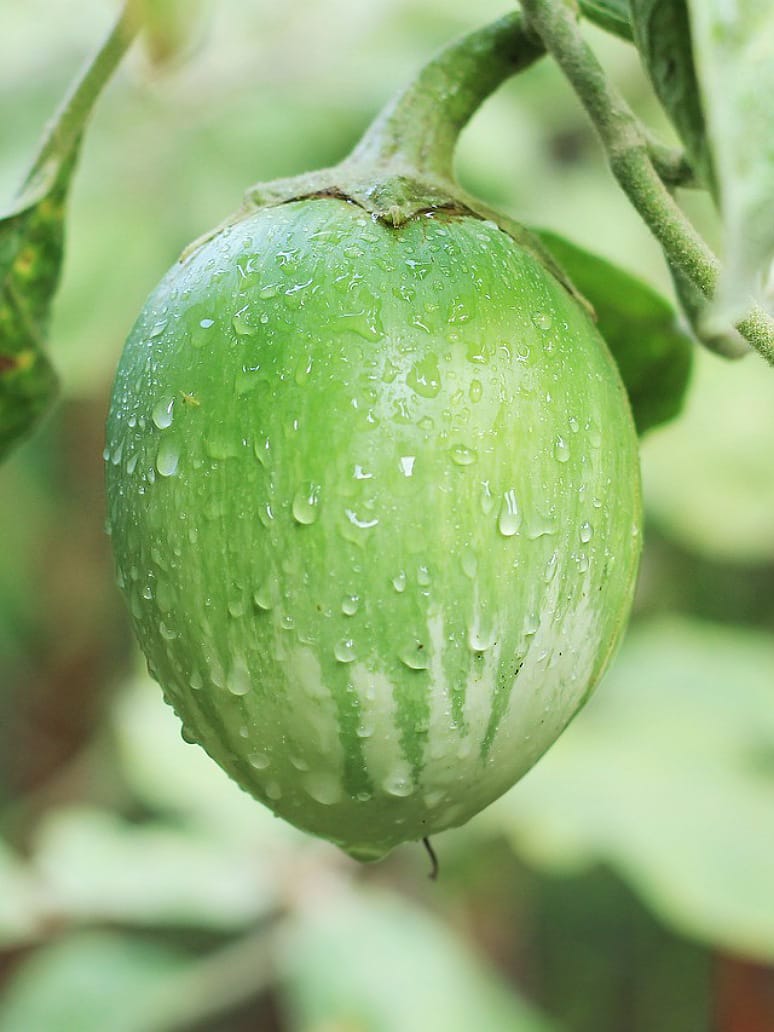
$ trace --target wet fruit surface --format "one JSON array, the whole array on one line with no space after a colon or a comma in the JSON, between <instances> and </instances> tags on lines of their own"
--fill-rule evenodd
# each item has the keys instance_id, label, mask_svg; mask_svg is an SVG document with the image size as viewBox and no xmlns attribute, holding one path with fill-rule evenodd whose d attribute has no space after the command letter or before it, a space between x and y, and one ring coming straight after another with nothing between
<instances>
[{"instance_id":1,"label":"wet fruit surface","mask_svg":"<svg viewBox=\"0 0 774 1032\"><path fill-rule=\"evenodd\" d=\"M390 230L350 203L328 197L263 209L217 235L171 271L150 299L127 343L115 384L106 448L110 526L121 584L151 669L183 721L185 737L198 742L246 789L284 818L366 859L469 818L514 783L555 739L594 686L617 641L630 606L639 551L640 500L635 434L618 374L587 316L541 266L492 223L435 213Z\"/></svg>"}]
</instances>

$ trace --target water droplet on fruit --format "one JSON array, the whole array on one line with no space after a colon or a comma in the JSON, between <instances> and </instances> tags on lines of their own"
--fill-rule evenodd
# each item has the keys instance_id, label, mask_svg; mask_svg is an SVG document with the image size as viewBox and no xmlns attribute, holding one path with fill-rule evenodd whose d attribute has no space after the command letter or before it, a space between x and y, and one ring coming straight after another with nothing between
<instances>
[{"instance_id":1,"label":"water droplet on fruit","mask_svg":"<svg viewBox=\"0 0 774 1032\"><path fill-rule=\"evenodd\" d=\"M435 398L441 390L440 373L435 356L430 354L413 365L407 377L407 384L419 395L426 398Z\"/></svg>"},{"instance_id":2,"label":"water droplet on fruit","mask_svg":"<svg viewBox=\"0 0 774 1032\"><path fill-rule=\"evenodd\" d=\"M401 456L399 460L399 467L402 474L407 478L413 475L415 460L416 456Z\"/></svg>"},{"instance_id":3,"label":"water droplet on fruit","mask_svg":"<svg viewBox=\"0 0 774 1032\"><path fill-rule=\"evenodd\" d=\"M428 567L425 565L419 565L417 572L417 582L420 586L425 587L429 586L431 582L431 576Z\"/></svg>"},{"instance_id":4,"label":"water droplet on fruit","mask_svg":"<svg viewBox=\"0 0 774 1032\"><path fill-rule=\"evenodd\" d=\"M550 583L556 575L559 557L559 553L558 550L554 550L546 565L544 572L544 579L546 583Z\"/></svg>"},{"instance_id":5,"label":"water droplet on fruit","mask_svg":"<svg viewBox=\"0 0 774 1032\"><path fill-rule=\"evenodd\" d=\"M252 767L258 770L262 770L267 769L270 765L270 759L268 755L263 752L257 751L252 753L248 757L248 761Z\"/></svg>"},{"instance_id":6,"label":"water droplet on fruit","mask_svg":"<svg viewBox=\"0 0 774 1032\"><path fill-rule=\"evenodd\" d=\"M352 594L344 596L341 607L343 615L351 616L355 615L358 610L360 602L359 596Z\"/></svg>"},{"instance_id":7,"label":"water droplet on fruit","mask_svg":"<svg viewBox=\"0 0 774 1032\"><path fill-rule=\"evenodd\" d=\"M589 521L584 521L580 527L580 540L584 543L588 543L591 539L593 535L593 528Z\"/></svg>"},{"instance_id":8,"label":"water droplet on fruit","mask_svg":"<svg viewBox=\"0 0 774 1032\"><path fill-rule=\"evenodd\" d=\"M297 523L304 525L311 525L317 520L319 513L319 507L320 485L309 482L297 491L292 502L292 510L293 516Z\"/></svg>"},{"instance_id":9,"label":"water droplet on fruit","mask_svg":"<svg viewBox=\"0 0 774 1032\"><path fill-rule=\"evenodd\" d=\"M414 791L414 787L408 767L401 766L393 770L382 782L382 786L388 794L398 797L408 797Z\"/></svg>"},{"instance_id":10,"label":"water droplet on fruit","mask_svg":"<svg viewBox=\"0 0 774 1032\"><path fill-rule=\"evenodd\" d=\"M157 338L163 333L168 323L168 319L162 319L154 323L148 334L149 338Z\"/></svg>"},{"instance_id":11,"label":"water droplet on fruit","mask_svg":"<svg viewBox=\"0 0 774 1032\"><path fill-rule=\"evenodd\" d=\"M555 439L554 450L554 456L557 461L561 463L566 463L570 457L570 449L567 440L560 435Z\"/></svg>"},{"instance_id":12,"label":"water droplet on fruit","mask_svg":"<svg viewBox=\"0 0 774 1032\"><path fill-rule=\"evenodd\" d=\"M173 420L173 416L174 398L166 396L158 400L154 406L151 415L152 420L158 429L165 429L169 427Z\"/></svg>"},{"instance_id":13,"label":"water droplet on fruit","mask_svg":"<svg viewBox=\"0 0 774 1032\"><path fill-rule=\"evenodd\" d=\"M537 328L545 331L549 330L553 324L553 320L550 314L543 312L535 312L532 316L532 321Z\"/></svg>"},{"instance_id":14,"label":"water droplet on fruit","mask_svg":"<svg viewBox=\"0 0 774 1032\"><path fill-rule=\"evenodd\" d=\"M495 507L495 500L492 494L488 480L481 483L481 490L480 501L482 512L486 515L490 515Z\"/></svg>"},{"instance_id":15,"label":"water droplet on fruit","mask_svg":"<svg viewBox=\"0 0 774 1032\"><path fill-rule=\"evenodd\" d=\"M334 805L341 797L342 791L339 779L333 775L325 773L311 773L304 778L304 787L310 797L323 805Z\"/></svg>"},{"instance_id":16,"label":"water droplet on fruit","mask_svg":"<svg viewBox=\"0 0 774 1032\"><path fill-rule=\"evenodd\" d=\"M470 400L475 403L479 402L481 400L483 393L483 388L481 382L477 379L473 379L470 384L469 393Z\"/></svg>"},{"instance_id":17,"label":"water droplet on fruit","mask_svg":"<svg viewBox=\"0 0 774 1032\"><path fill-rule=\"evenodd\" d=\"M396 592L401 593L405 591L407 584L407 576L404 570L401 570L391 581Z\"/></svg>"},{"instance_id":18,"label":"water droplet on fruit","mask_svg":"<svg viewBox=\"0 0 774 1032\"><path fill-rule=\"evenodd\" d=\"M474 450L462 444L454 445L450 450L450 456L453 462L459 466L467 466L476 462L478 453Z\"/></svg>"},{"instance_id":19,"label":"water droplet on fruit","mask_svg":"<svg viewBox=\"0 0 774 1032\"><path fill-rule=\"evenodd\" d=\"M157 453L156 462L156 468L159 474L164 477L170 477L176 474L180 458L179 449L176 442L171 439L164 439L160 445Z\"/></svg>"},{"instance_id":20,"label":"water droplet on fruit","mask_svg":"<svg viewBox=\"0 0 774 1032\"><path fill-rule=\"evenodd\" d=\"M227 690L233 695L239 697L247 695L251 688L251 681L249 673L243 661L237 660L232 667L227 679L226 684Z\"/></svg>"},{"instance_id":21,"label":"water droplet on fruit","mask_svg":"<svg viewBox=\"0 0 774 1032\"><path fill-rule=\"evenodd\" d=\"M512 489L504 493L498 518L498 529L503 536L509 537L515 535L518 531L521 525L522 519L522 515L516 499L514 490Z\"/></svg>"},{"instance_id":22,"label":"water droplet on fruit","mask_svg":"<svg viewBox=\"0 0 774 1032\"><path fill-rule=\"evenodd\" d=\"M352 663L357 657L354 642L351 638L345 638L338 641L334 647L334 654L336 659L341 663Z\"/></svg>"},{"instance_id":23,"label":"water droplet on fruit","mask_svg":"<svg viewBox=\"0 0 774 1032\"><path fill-rule=\"evenodd\" d=\"M419 671L428 669L429 663L429 658L425 645L416 638L402 648L398 654L400 660L404 665L410 669Z\"/></svg>"}]
</instances>

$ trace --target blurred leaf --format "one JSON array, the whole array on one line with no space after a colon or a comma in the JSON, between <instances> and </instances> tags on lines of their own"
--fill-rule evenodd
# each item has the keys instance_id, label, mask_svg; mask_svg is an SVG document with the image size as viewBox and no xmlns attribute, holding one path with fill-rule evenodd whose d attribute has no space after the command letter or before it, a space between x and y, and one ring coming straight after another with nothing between
<instances>
[{"instance_id":1,"label":"blurred leaf","mask_svg":"<svg viewBox=\"0 0 774 1032\"><path fill-rule=\"evenodd\" d=\"M168 64L178 58L190 47L192 39L197 31L205 4L205 0L141 0L143 11L143 41L153 64L159 66Z\"/></svg>"},{"instance_id":2,"label":"blurred leaf","mask_svg":"<svg viewBox=\"0 0 774 1032\"><path fill-rule=\"evenodd\" d=\"M702 350L697 350L693 383L681 419L648 437L641 452L646 509L662 531L688 549L716 560L753 561L774 559L774 392L774 378L762 370L754 357L731 365Z\"/></svg>"},{"instance_id":3,"label":"blurred leaf","mask_svg":"<svg viewBox=\"0 0 774 1032\"><path fill-rule=\"evenodd\" d=\"M334 851L334 847L319 843L274 817L270 811L238 787L199 746L186 743L181 739L179 718L163 700L160 687L147 676L132 681L116 704L114 728L118 746L118 759L133 791L150 808L179 814L222 842L241 843L261 851L267 860L309 848L319 848Z\"/></svg>"},{"instance_id":4,"label":"blurred leaf","mask_svg":"<svg viewBox=\"0 0 774 1032\"><path fill-rule=\"evenodd\" d=\"M752 294L763 300L763 282L774 256L774 93L774 6L770 0L744 0L731 4L723 0L688 0L695 57L712 147L724 224L724 270L714 308L721 323L735 320L749 308Z\"/></svg>"},{"instance_id":5,"label":"blurred leaf","mask_svg":"<svg viewBox=\"0 0 774 1032\"><path fill-rule=\"evenodd\" d=\"M514 848L531 862L554 871L567 872L605 862L621 873L667 925L718 947L770 962L774 959L774 912L768 903L774 896L774 642L772 636L672 618L633 631L599 692L546 757L521 783L489 811L487 820L504 830Z\"/></svg>"},{"instance_id":6,"label":"blurred leaf","mask_svg":"<svg viewBox=\"0 0 774 1032\"><path fill-rule=\"evenodd\" d=\"M17 197L5 214L0 215L0 462L16 442L29 433L52 403L56 390L56 376L43 349L46 342L51 303L59 282L63 252L65 207L84 129L99 94L132 39L136 24L127 7L100 49L76 82L52 123L47 127L37 155Z\"/></svg>"},{"instance_id":7,"label":"blurred leaf","mask_svg":"<svg viewBox=\"0 0 774 1032\"><path fill-rule=\"evenodd\" d=\"M6 986L0 1008L0 1032L107 1032L156 1032L161 1027L153 1021L153 993L188 963L185 955L150 941L142 941L105 933L81 933L38 949L15 970Z\"/></svg>"},{"instance_id":8,"label":"blurred leaf","mask_svg":"<svg viewBox=\"0 0 774 1032\"><path fill-rule=\"evenodd\" d=\"M39 903L33 880L22 864L0 840L0 948L24 942L36 928L38 919Z\"/></svg>"},{"instance_id":9,"label":"blurred leaf","mask_svg":"<svg viewBox=\"0 0 774 1032\"><path fill-rule=\"evenodd\" d=\"M159 823L133 825L105 811L84 809L56 811L40 826L32 868L40 877L42 893L53 911L73 921L106 921L145 925L166 925L220 929L242 928L269 912L275 904L276 879L264 856L256 850L239 847L201 830L168 827Z\"/></svg>"},{"instance_id":10,"label":"blurred leaf","mask_svg":"<svg viewBox=\"0 0 774 1032\"><path fill-rule=\"evenodd\" d=\"M639 434L672 419L680 412L691 373L693 347L690 338L680 327L671 305L649 286L618 267L551 232L540 230L538 235L564 269L576 287L594 307L597 317L597 325L617 364L628 394Z\"/></svg>"},{"instance_id":11,"label":"blurred leaf","mask_svg":"<svg viewBox=\"0 0 774 1032\"><path fill-rule=\"evenodd\" d=\"M691 44L691 29L686 0L630 0L634 38L644 65L657 95L683 142L692 165L702 181L710 188L714 183L713 170Z\"/></svg>"},{"instance_id":12,"label":"blurred leaf","mask_svg":"<svg viewBox=\"0 0 774 1032\"><path fill-rule=\"evenodd\" d=\"M579 0L579 6L584 17L607 31L628 41L633 39L631 20L630 0Z\"/></svg>"},{"instance_id":13,"label":"blurred leaf","mask_svg":"<svg viewBox=\"0 0 774 1032\"><path fill-rule=\"evenodd\" d=\"M477 1028L492 1032L546 1032L553 1027L515 994L441 924L397 896L384 892L362 891L356 894L326 886L327 892L306 901L293 922L280 962L291 1029L301 1032L326 1029L348 1032L426 1032L435 1028L447 1032L465 1032Z\"/></svg>"}]
</instances>

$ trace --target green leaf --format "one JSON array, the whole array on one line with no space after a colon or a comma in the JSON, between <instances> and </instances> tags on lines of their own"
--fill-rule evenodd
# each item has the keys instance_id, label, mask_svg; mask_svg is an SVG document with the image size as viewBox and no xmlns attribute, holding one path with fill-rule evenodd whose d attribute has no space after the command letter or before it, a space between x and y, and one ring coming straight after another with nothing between
<instances>
[{"instance_id":1,"label":"green leaf","mask_svg":"<svg viewBox=\"0 0 774 1032\"><path fill-rule=\"evenodd\" d=\"M0 948L24 942L33 935L37 925L40 901L37 895L35 882L21 862L0 839Z\"/></svg>"},{"instance_id":2,"label":"green leaf","mask_svg":"<svg viewBox=\"0 0 774 1032\"><path fill-rule=\"evenodd\" d=\"M136 19L128 4L112 32L78 80L55 119L48 127L30 171L14 202L0 220L0 461L18 441L31 432L52 403L56 393L56 376L45 352L51 303L59 282L63 252L65 206L83 131L97 97L129 44L136 28Z\"/></svg>"},{"instance_id":3,"label":"green leaf","mask_svg":"<svg viewBox=\"0 0 774 1032\"><path fill-rule=\"evenodd\" d=\"M628 41L632 41L633 37L631 22L630 0L579 0L579 5L583 16L603 29Z\"/></svg>"},{"instance_id":4,"label":"green leaf","mask_svg":"<svg viewBox=\"0 0 774 1032\"><path fill-rule=\"evenodd\" d=\"M774 916L767 902L774 897L774 705L774 644L770 635L672 618L634 630L602 687L560 740L524 781L487 812L489 824L504 830L516 851L534 864L556 872L573 873L600 862L611 866L627 880L665 923L681 932L726 950L771 963L774 958Z\"/></svg>"},{"instance_id":5,"label":"green leaf","mask_svg":"<svg viewBox=\"0 0 774 1032\"><path fill-rule=\"evenodd\" d=\"M628 392L637 429L640 434L675 417L680 412L690 376L693 350L690 338L681 328L671 305L649 286L618 267L551 232L540 230L536 233L563 268L576 288L591 304L596 312L598 329L610 348Z\"/></svg>"},{"instance_id":6,"label":"green leaf","mask_svg":"<svg viewBox=\"0 0 774 1032\"><path fill-rule=\"evenodd\" d=\"M145 1032L161 1027L152 1021L154 993L189 963L185 955L152 942L125 938L115 934L93 932L76 934L35 951L16 970L5 986L0 1009L0 1032L76 1032Z\"/></svg>"},{"instance_id":7,"label":"green leaf","mask_svg":"<svg viewBox=\"0 0 774 1032\"><path fill-rule=\"evenodd\" d=\"M55 811L39 828L32 867L43 895L54 911L74 921L120 922L132 925L194 927L222 930L240 929L266 915L275 904L276 880L270 857L233 840L215 837L209 830L186 827L171 827L158 822L135 825L105 811L83 808Z\"/></svg>"},{"instance_id":8,"label":"green leaf","mask_svg":"<svg viewBox=\"0 0 774 1032\"><path fill-rule=\"evenodd\" d=\"M691 43L691 31L686 0L630 0L634 38L642 60L657 95L683 142L692 165L699 178L710 187L714 184L714 176L699 88L697 82Z\"/></svg>"},{"instance_id":9,"label":"green leaf","mask_svg":"<svg viewBox=\"0 0 774 1032\"><path fill-rule=\"evenodd\" d=\"M688 0L696 63L712 147L724 225L724 272L719 285L715 311L719 323L731 321L748 311L752 295L765 304L763 285L774 256L774 81L774 6L770 0L740 0L732 5L723 0Z\"/></svg>"},{"instance_id":10,"label":"green leaf","mask_svg":"<svg viewBox=\"0 0 774 1032\"><path fill-rule=\"evenodd\" d=\"M50 406L56 394L57 384L55 373L44 351L50 304L58 283L63 250L63 222L65 199L74 164L74 153L48 184L28 195L14 211L0 220L0 461L15 442L30 432Z\"/></svg>"},{"instance_id":11,"label":"green leaf","mask_svg":"<svg viewBox=\"0 0 774 1032\"><path fill-rule=\"evenodd\" d=\"M774 400L774 377L763 374L754 357L731 365L700 349L696 355L694 381L681 419L646 439L641 450L644 490L649 517L657 522L660 530L693 554L703 555L714 561L751 564L774 561Z\"/></svg>"},{"instance_id":12,"label":"green leaf","mask_svg":"<svg viewBox=\"0 0 774 1032\"><path fill-rule=\"evenodd\" d=\"M205 0L140 0L143 11L143 41L152 63L157 66L167 65L179 58L190 48L192 40L201 22Z\"/></svg>"},{"instance_id":13,"label":"green leaf","mask_svg":"<svg viewBox=\"0 0 774 1032\"><path fill-rule=\"evenodd\" d=\"M360 1032L426 1032L433 1029L455 1032L484 1029L488 1032L547 1032L551 1026L490 971L446 927L392 893L367 891L356 893L326 885L326 892L296 914L279 962L291 1030L350 1029Z\"/></svg>"}]
</instances>

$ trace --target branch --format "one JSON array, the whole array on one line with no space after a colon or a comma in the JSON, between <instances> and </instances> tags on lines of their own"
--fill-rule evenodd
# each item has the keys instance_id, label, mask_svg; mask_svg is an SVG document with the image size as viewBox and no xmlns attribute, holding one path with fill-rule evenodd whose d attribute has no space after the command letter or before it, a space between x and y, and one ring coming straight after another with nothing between
<instances>
[{"instance_id":1,"label":"branch","mask_svg":"<svg viewBox=\"0 0 774 1032\"><path fill-rule=\"evenodd\" d=\"M664 250L668 261L683 270L708 301L713 300L721 264L679 207L660 177L646 133L625 100L608 80L596 57L581 35L573 0L522 0L522 7L529 23L562 69L588 113L601 139L613 174ZM774 320L759 306L736 326L748 342L774 366Z\"/></svg>"}]
</instances>

